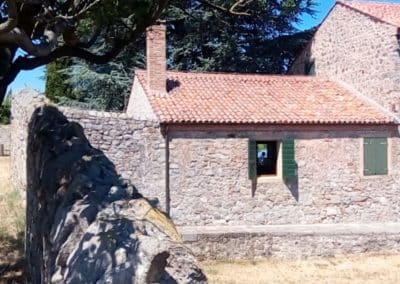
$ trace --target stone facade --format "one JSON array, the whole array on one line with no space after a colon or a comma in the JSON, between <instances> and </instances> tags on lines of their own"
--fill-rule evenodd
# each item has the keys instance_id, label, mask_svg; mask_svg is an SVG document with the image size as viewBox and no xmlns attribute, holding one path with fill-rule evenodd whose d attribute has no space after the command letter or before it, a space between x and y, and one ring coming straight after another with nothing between
<instances>
[{"instance_id":1,"label":"stone facade","mask_svg":"<svg viewBox=\"0 0 400 284\"><path fill-rule=\"evenodd\" d=\"M216 130L202 131L170 131L171 216L178 225L250 225L285 224L351 223L396 222L400 217L400 198L396 189L400 187L400 139L396 128L391 129L381 126L373 128L346 126L348 127L305 128L297 127L297 130L271 129L249 131L232 129L225 132ZM281 178L264 181L259 180L258 184L252 184L248 177L248 139L263 140L281 140L286 137L295 137L295 157L298 168L298 179L287 183ZM363 137L389 137L389 175L365 177L363 173Z\"/></svg>"},{"instance_id":2,"label":"stone facade","mask_svg":"<svg viewBox=\"0 0 400 284\"><path fill-rule=\"evenodd\" d=\"M234 128L228 129L183 129L171 127L169 131L171 216L178 225L245 225L290 224L347 223L394 222L400 218L400 198L395 189L400 186L400 142L397 128L380 127L327 127L318 129L318 127L267 128L250 130ZM92 146L101 150L109 157L123 177L130 180L146 196L158 199L162 208L165 208L165 141L159 125L154 121L136 120L126 114L89 111L61 108L67 117L82 124ZM281 178L253 183L248 179L248 140L280 140L286 137L295 137L295 151L298 170L298 179L287 183ZM12 162L14 187L21 188L25 187L26 134L29 115L28 106L36 106L45 103L44 97L27 92L15 97L13 104L13 137ZM389 137L389 174L385 176L364 177L362 171L362 137Z\"/></svg>"},{"instance_id":3,"label":"stone facade","mask_svg":"<svg viewBox=\"0 0 400 284\"><path fill-rule=\"evenodd\" d=\"M0 125L0 145L3 145L4 149L4 153L5 155L9 155L10 153L10 143L11 135L10 131L11 129L10 125Z\"/></svg>"},{"instance_id":4,"label":"stone facade","mask_svg":"<svg viewBox=\"0 0 400 284\"><path fill-rule=\"evenodd\" d=\"M337 3L333 9L318 29L312 41L295 62L290 70L290 74L304 74L306 64L314 62L315 66L315 75L328 77L344 83L377 102L387 110L400 114L400 58L399 53L398 28L373 18L367 15Z\"/></svg>"}]
</instances>

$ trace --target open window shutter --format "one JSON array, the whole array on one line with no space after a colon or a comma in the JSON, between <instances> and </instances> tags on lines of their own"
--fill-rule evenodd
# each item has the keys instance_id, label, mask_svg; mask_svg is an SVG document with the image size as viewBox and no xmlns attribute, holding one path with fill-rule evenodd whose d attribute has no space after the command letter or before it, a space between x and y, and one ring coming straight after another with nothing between
<instances>
[{"instance_id":1,"label":"open window shutter","mask_svg":"<svg viewBox=\"0 0 400 284\"><path fill-rule=\"evenodd\" d=\"M375 174L378 175L384 175L388 173L388 168L387 153L388 155L387 148L387 138L374 138L375 160Z\"/></svg>"},{"instance_id":2,"label":"open window shutter","mask_svg":"<svg viewBox=\"0 0 400 284\"><path fill-rule=\"evenodd\" d=\"M294 139L290 138L291 139L286 139L282 141L282 174L284 179L291 178L297 176L297 168L295 160L295 146Z\"/></svg>"},{"instance_id":3,"label":"open window shutter","mask_svg":"<svg viewBox=\"0 0 400 284\"><path fill-rule=\"evenodd\" d=\"M375 173L375 164L374 145L373 138L364 138L364 164L364 175L368 176L369 175L374 175Z\"/></svg>"},{"instance_id":4,"label":"open window shutter","mask_svg":"<svg viewBox=\"0 0 400 284\"><path fill-rule=\"evenodd\" d=\"M257 177L257 145L256 141L252 140L249 140L248 143L248 173L249 179L253 180L254 179Z\"/></svg>"}]
</instances>

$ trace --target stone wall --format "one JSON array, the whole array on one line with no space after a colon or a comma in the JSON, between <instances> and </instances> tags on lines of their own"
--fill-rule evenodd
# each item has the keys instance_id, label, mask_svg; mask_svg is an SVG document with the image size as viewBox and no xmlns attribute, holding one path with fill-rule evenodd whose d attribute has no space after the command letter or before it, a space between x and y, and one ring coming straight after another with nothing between
<instances>
[{"instance_id":1,"label":"stone wall","mask_svg":"<svg viewBox=\"0 0 400 284\"><path fill-rule=\"evenodd\" d=\"M162 208L165 208L165 144L160 130L160 126L154 121L136 120L122 113L113 113L79 110L68 108L61 108L66 117L72 121L76 121L82 125L89 140L92 146L103 151L115 165L117 170L123 178L129 179L144 196L151 198L157 198Z\"/></svg>"},{"instance_id":2,"label":"stone wall","mask_svg":"<svg viewBox=\"0 0 400 284\"><path fill-rule=\"evenodd\" d=\"M165 196L164 192L165 184L165 149L164 140L161 134L159 126L155 121L136 120L122 113L112 113L92 111L86 111L69 108L61 108L66 117L81 124L92 146L103 151L115 165L117 170L123 178L129 179L141 193L150 198L157 198L163 209L165 205ZM38 106L48 103L43 95L27 90L14 96L12 104L12 112L13 116L12 123L13 130L12 135L12 182L15 188L26 188L26 144L28 131L27 126L34 109Z\"/></svg>"},{"instance_id":3,"label":"stone wall","mask_svg":"<svg viewBox=\"0 0 400 284\"><path fill-rule=\"evenodd\" d=\"M337 3L334 8L319 28L312 41L295 62L291 69L291 74L304 74L304 66L307 62L315 61L315 73L319 76L326 76L348 84L363 94L371 98L390 111L395 110L400 113L400 63L398 35L398 28L375 19Z\"/></svg>"},{"instance_id":4,"label":"stone wall","mask_svg":"<svg viewBox=\"0 0 400 284\"><path fill-rule=\"evenodd\" d=\"M304 225L263 226L253 227L237 227L233 226L227 227L186 227L181 229L185 243L192 249L199 259L239 259L276 258L285 258L294 259L312 257L330 257L347 254L374 253L400 253L400 224L348 224Z\"/></svg>"},{"instance_id":5,"label":"stone wall","mask_svg":"<svg viewBox=\"0 0 400 284\"><path fill-rule=\"evenodd\" d=\"M44 96L35 91L26 89L17 94L12 96L11 113L12 113L11 126L11 145L12 145L10 153L11 157L11 182L14 189L19 190L25 190L27 183L26 179L27 175L26 165L27 155L26 151L27 147L28 133L28 124L35 109L39 106L47 102Z\"/></svg>"},{"instance_id":6,"label":"stone wall","mask_svg":"<svg viewBox=\"0 0 400 284\"><path fill-rule=\"evenodd\" d=\"M234 131L229 132L217 131L176 131L171 133L170 151L171 199L171 216L177 225L237 225L351 223L394 222L400 220L400 196L397 191L400 186L400 141L397 129L387 129L383 126L372 128L347 126L340 128L327 128L316 131L312 128L287 131L281 130ZM248 177L248 138L256 140L280 140L286 137L295 137L295 156L298 168L298 179L287 183L281 177L252 184ZM384 176L363 176L363 137L389 137L389 174Z\"/></svg>"},{"instance_id":7,"label":"stone wall","mask_svg":"<svg viewBox=\"0 0 400 284\"><path fill-rule=\"evenodd\" d=\"M11 128L10 125L0 125L0 145L4 145L4 149L5 155L9 155L10 153L10 142L11 136L10 138L11 133L10 132Z\"/></svg>"}]
</instances>

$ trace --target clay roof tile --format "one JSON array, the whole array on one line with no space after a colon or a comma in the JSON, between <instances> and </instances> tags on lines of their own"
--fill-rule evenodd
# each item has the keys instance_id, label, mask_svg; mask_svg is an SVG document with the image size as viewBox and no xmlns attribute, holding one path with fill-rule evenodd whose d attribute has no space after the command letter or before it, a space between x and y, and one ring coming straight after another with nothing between
<instances>
[{"instance_id":1,"label":"clay roof tile","mask_svg":"<svg viewBox=\"0 0 400 284\"><path fill-rule=\"evenodd\" d=\"M167 95L154 94L146 88L146 72L142 70L137 70L136 75L144 88L150 103L161 123L200 123L243 124L387 124L396 123L393 117L370 104L335 82L311 76L287 76L201 73L167 72L168 79L177 82Z\"/></svg>"}]
</instances>

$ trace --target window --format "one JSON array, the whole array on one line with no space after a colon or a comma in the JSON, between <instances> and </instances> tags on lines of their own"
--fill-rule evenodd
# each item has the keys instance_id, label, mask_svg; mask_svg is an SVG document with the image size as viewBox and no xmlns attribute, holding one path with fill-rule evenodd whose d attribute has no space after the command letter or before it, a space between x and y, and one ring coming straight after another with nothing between
<instances>
[{"instance_id":1,"label":"window","mask_svg":"<svg viewBox=\"0 0 400 284\"><path fill-rule=\"evenodd\" d=\"M387 138L364 138L363 145L363 150L364 174L365 176L380 175L384 175L388 174L388 143Z\"/></svg>"},{"instance_id":2,"label":"window","mask_svg":"<svg viewBox=\"0 0 400 284\"><path fill-rule=\"evenodd\" d=\"M295 160L294 139L286 139L281 141L259 141L249 140L248 158L249 166L248 164L249 178L253 180L262 177L279 177L288 178L297 176L297 168Z\"/></svg>"},{"instance_id":3,"label":"window","mask_svg":"<svg viewBox=\"0 0 400 284\"><path fill-rule=\"evenodd\" d=\"M277 167L278 149L278 145L277 141L266 141L262 142L257 142L257 176L268 175L276 175L277 173Z\"/></svg>"}]
</instances>

